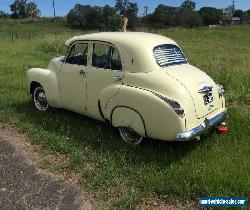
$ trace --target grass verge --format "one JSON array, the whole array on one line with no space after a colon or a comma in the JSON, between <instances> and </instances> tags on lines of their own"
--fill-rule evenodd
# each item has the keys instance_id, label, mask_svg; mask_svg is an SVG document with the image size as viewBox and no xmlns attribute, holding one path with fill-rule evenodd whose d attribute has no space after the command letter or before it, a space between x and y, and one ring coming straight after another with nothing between
<instances>
[{"instance_id":1,"label":"grass verge","mask_svg":"<svg viewBox=\"0 0 250 210\"><path fill-rule=\"evenodd\" d=\"M250 118L249 110L250 98L250 62L249 58L250 28L246 27L207 29L171 29L158 32L176 40L182 47L190 62L204 70L218 82L226 86L230 117L228 121L229 127L229 133L225 136L219 136L215 134L200 142L172 143L150 141L139 147L134 147L126 144L121 141L115 129L107 125L74 113L63 110L56 110L46 113L38 113L33 107L26 87L25 71L31 67L46 67L50 58L63 51L60 45L68 38L83 32L70 30L61 25L53 28L45 26L39 28L39 33L44 34L39 38L35 38L31 40L20 39L13 42L8 38L10 33L15 32L22 34L37 32L37 25L19 24L14 27L13 23L7 24L0 22L2 29L0 33L0 56L0 121L10 123L28 133L36 143L51 151L66 155L70 161L66 168L58 166L58 170L68 170L79 175L79 183L90 191L100 201L100 207L106 206L119 209L134 208L139 202L153 194L172 197L179 200L192 200L196 202L198 197L205 196L249 196L250 182L249 176L250 166L249 150ZM44 161L44 167L49 164Z\"/></svg>"}]
</instances>

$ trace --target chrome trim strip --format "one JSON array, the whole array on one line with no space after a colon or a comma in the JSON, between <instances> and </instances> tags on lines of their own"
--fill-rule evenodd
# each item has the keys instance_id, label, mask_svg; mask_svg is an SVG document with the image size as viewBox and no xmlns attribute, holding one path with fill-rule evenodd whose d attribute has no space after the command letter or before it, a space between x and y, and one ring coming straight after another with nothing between
<instances>
[{"instance_id":1,"label":"chrome trim strip","mask_svg":"<svg viewBox=\"0 0 250 210\"><path fill-rule=\"evenodd\" d=\"M224 120L225 120L228 114L227 110L226 108L223 112L210 119L206 119L203 123L192 129L188 130L184 132L178 133L176 135L176 140L179 141L187 141L193 139L198 136L202 134L207 132L207 130L218 124Z\"/></svg>"}]
</instances>

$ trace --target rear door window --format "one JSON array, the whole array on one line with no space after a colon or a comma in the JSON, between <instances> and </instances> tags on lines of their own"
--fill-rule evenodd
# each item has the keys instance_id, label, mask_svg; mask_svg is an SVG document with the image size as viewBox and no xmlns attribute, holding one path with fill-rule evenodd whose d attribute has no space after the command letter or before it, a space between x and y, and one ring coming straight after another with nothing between
<instances>
[{"instance_id":1,"label":"rear door window","mask_svg":"<svg viewBox=\"0 0 250 210\"><path fill-rule=\"evenodd\" d=\"M93 46L92 62L92 66L97 67L95 68L100 68L114 70L122 70L122 66L119 52L115 47L108 44L102 43L94 43Z\"/></svg>"}]
</instances>

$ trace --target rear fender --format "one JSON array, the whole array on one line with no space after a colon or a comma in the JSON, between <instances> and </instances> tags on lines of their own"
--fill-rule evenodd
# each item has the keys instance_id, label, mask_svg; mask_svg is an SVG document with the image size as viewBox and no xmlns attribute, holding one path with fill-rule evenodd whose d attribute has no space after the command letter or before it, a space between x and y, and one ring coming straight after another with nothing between
<instances>
[{"instance_id":1,"label":"rear fender","mask_svg":"<svg viewBox=\"0 0 250 210\"><path fill-rule=\"evenodd\" d=\"M125 124L134 126L136 132L142 134L142 125L144 124L145 129L144 130L148 137L157 139L166 140L174 140L177 132L185 131L185 117L180 117L169 104L165 102L151 92L144 89L123 85L120 88L119 93L110 100L103 111L103 115L112 122L114 126L120 126L124 123ZM135 111L135 113L130 111L126 109L119 109L117 113L115 113L115 118L112 113L116 107L125 107ZM141 119L142 123L139 123L139 119ZM131 122L133 119L135 122Z\"/></svg>"}]
</instances>

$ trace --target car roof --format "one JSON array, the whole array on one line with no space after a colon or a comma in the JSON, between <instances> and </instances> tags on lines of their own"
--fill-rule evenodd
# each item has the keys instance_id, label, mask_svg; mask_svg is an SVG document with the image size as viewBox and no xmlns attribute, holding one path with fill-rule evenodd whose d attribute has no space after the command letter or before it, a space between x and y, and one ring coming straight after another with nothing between
<instances>
[{"instance_id":1,"label":"car roof","mask_svg":"<svg viewBox=\"0 0 250 210\"><path fill-rule=\"evenodd\" d=\"M140 47L141 46L145 47L150 45L150 47L155 46L156 46L162 43L167 44L176 44L174 41L169 38L157 34L141 32L102 32L98 33L86 34L84 35L76 36L66 41L66 46L70 46L73 42L78 41L90 40L97 41L103 41L112 43L119 46L119 45L128 46Z\"/></svg>"}]
</instances>

